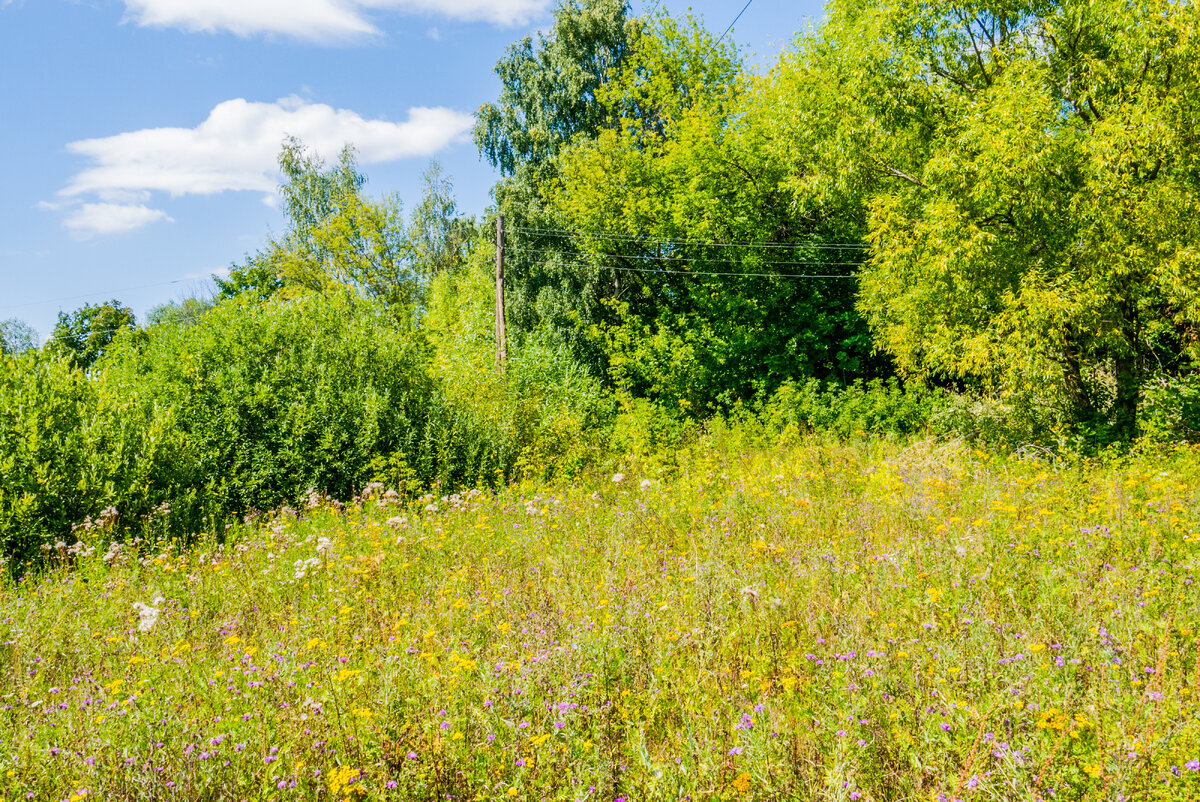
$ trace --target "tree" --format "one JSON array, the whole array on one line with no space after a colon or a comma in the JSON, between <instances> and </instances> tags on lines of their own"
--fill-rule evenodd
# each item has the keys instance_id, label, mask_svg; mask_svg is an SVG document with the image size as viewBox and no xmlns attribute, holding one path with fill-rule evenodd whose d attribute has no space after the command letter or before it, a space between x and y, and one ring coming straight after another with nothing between
<instances>
[{"instance_id":1,"label":"tree","mask_svg":"<svg viewBox=\"0 0 1200 802\"><path fill-rule=\"evenodd\" d=\"M151 309L146 316L146 326L150 327L161 325L194 325L200 317L214 306L215 301L192 297L187 298L162 304Z\"/></svg>"},{"instance_id":2,"label":"tree","mask_svg":"<svg viewBox=\"0 0 1200 802\"><path fill-rule=\"evenodd\" d=\"M226 300L245 293L251 294L261 300L266 300L283 287L283 281L268 259L262 254L257 254L248 258L244 265L231 265L227 276L213 275L213 280L217 287L216 300Z\"/></svg>"},{"instance_id":3,"label":"tree","mask_svg":"<svg viewBox=\"0 0 1200 802\"><path fill-rule=\"evenodd\" d=\"M769 392L786 379L814 377L850 380L876 369L864 323L854 309L853 269L862 248L840 244L862 234L855 221L831 209L810 217L792 205L785 183L788 175L772 153L769 122L760 111L765 90L761 82L745 73L735 47L719 41L696 21L661 16L646 24L620 70L599 92L610 119L595 137L578 139L559 156L559 177L549 194L553 210L568 227L580 231L580 258L601 290L608 314L596 327L615 383L634 394L651 396L670 407L704 411Z\"/></svg>"},{"instance_id":4,"label":"tree","mask_svg":"<svg viewBox=\"0 0 1200 802\"><path fill-rule=\"evenodd\" d=\"M319 292L332 287L351 286L365 297L382 299L403 319L409 319L419 294L420 280L412 265L412 249L407 239L401 204L394 195L376 202L366 197L362 191L366 178L359 172L352 146L344 147L336 164L327 168L320 158L308 152L297 139L289 139L284 145L278 161L287 181L280 187L289 228L281 238L271 240L265 249L231 270L229 278L216 280L223 298L250 291L264 299L283 289Z\"/></svg>"},{"instance_id":5,"label":"tree","mask_svg":"<svg viewBox=\"0 0 1200 802\"><path fill-rule=\"evenodd\" d=\"M784 87L774 116L791 135L792 164L807 162L791 182L797 197L857 196L868 225L872 256L864 272L860 305L883 348L907 375L960 380L1053 405L1080 433L1125 438L1135 435L1142 385L1153 375L1191 371L1200 301L1200 222L1194 212L1200 196L1194 104L1200 93L1196 4L1157 0L1135 6L1114 0L1052 4L1022 0L880 4L850 0L833 4L830 21L818 36L804 40L778 76Z\"/></svg>"},{"instance_id":6,"label":"tree","mask_svg":"<svg viewBox=\"0 0 1200 802\"><path fill-rule=\"evenodd\" d=\"M46 346L49 351L63 355L71 362L72 366L85 371L91 368L104 354L108 347L121 332L135 329L136 319L131 309L123 306L116 299L100 304L87 304L71 313L59 313L56 326Z\"/></svg>"},{"instance_id":7,"label":"tree","mask_svg":"<svg viewBox=\"0 0 1200 802\"><path fill-rule=\"evenodd\" d=\"M26 322L16 318L0 321L0 355L19 354L34 350L38 347L38 340L36 332Z\"/></svg>"},{"instance_id":8,"label":"tree","mask_svg":"<svg viewBox=\"0 0 1200 802\"><path fill-rule=\"evenodd\" d=\"M415 270L426 280L437 275L457 270L464 264L473 232L473 220L458 215L451 179L443 174L440 164L434 161L423 176L424 190L422 200L413 211L408 227L408 239Z\"/></svg>"},{"instance_id":9,"label":"tree","mask_svg":"<svg viewBox=\"0 0 1200 802\"><path fill-rule=\"evenodd\" d=\"M539 34L537 46L529 36L510 46L505 56L495 67L503 87L498 102L485 104L478 111L474 137L482 155L507 178L517 177L526 170L539 172L550 168L559 151L578 134L594 134L606 120L606 111L597 98L597 92L620 65L638 26L628 18L629 7L626 0L561 0L554 11L554 24L549 34Z\"/></svg>"},{"instance_id":10,"label":"tree","mask_svg":"<svg viewBox=\"0 0 1200 802\"><path fill-rule=\"evenodd\" d=\"M593 137L606 122L609 114L597 97L601 88L620 67L641 23L631 18L626 0L561 0L555 8L554 22L548 32L513 44L495 68L503 86L498 99L479 108L474 136L481 153L502 175L493 189L497 212L504 215L510 233L505 272L512 278L507 296L510 330L517 338L540 327L599 372L600 357L585 329L603 314L594 285L577 268L573 242L555 230L561 227L548 211L542 188L555 179L557 155L577 137Z\"/></svg>"}]
</instances>

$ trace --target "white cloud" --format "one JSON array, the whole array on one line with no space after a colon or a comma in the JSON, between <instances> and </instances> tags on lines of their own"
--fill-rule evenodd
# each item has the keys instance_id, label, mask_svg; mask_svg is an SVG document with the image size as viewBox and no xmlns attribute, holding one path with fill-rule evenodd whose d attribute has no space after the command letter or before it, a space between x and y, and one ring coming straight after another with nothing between
<instances>
[{"instance_id":1,"label":"white cloud","mask_svg":"<svg viewBox=\"0 0 1200 802\"><path fill-rule=\"evenodd\" d=\"M124 233L160 220L174 222L165 212L142 205L127 205L112 203L85 203L75 209L63 224L76 235L84 238L97 235Z\"/></svg>"},{"instance_id":2,"label":"white cloud","mask_svg":"<svg viewBox=\"0 0 1200 802\"><path fill-rule=\"evenodd\" d=\"M88 200L101 201L84 205L116 213L115 209L144 209L154 191L174 196L206 195L235 190L262 191L272 204L279 180L276 158L285 137L295 136L316 153L330 161L348 142L356 147L361 164L386 162L413 157L428 157L461 139L474 122L471 115L445 108L412 107L406 121L367 120L357 113L292 97L269 103L232 100L218 104L196 128L152 128L70 143L67 150L87 158L91 164L74 176L60 193L68 205ZM68 227L86 230L86 221L102 213L79 210L67 222ZM106 233L129 228L96 228L93 233ZM160 218L143 216L144 224ZM42 203L43 208L53 208L56 204Z\"/></svg>"},{"instance_id":3,"label":"white cloud","mask_svg":"<svg viewBox=\"0 0 1200 802\"><path fill-rule=\"evenodd\" d=\"M143 26L176 28L191 32L210 32L227 31L243 37L258 34L274 34L327 43L357 39L376 35L380 32L369 16L370 12L392 11L400 13L438 15L466 21L480 21L505 26L524 24L546 11L550 0L124 0L128 18Z\"/></svg>"}]
</instances>

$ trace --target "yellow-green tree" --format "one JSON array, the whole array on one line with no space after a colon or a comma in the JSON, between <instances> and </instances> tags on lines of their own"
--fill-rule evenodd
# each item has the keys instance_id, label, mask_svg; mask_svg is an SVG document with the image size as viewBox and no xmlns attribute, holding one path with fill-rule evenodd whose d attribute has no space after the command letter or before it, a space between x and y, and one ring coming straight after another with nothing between
<instances>
[{"instance_id":1,"label":"yellow-green tree","mask_svg":"<svg viewBox=\"0 0 1200 802\"><path fill-rule=\"evenodd\" d=\"M1200 84L1196 4L1157 0L1136 4L1113 0L1054 3L1013 0L876 3L848 0L832 4L829 23L799 46L775 72L774 114L797 199L856 199L868 224L872 255L864 271L860 304L881 346L906 374L968 381L1020 397L1047 401L1080 429L1123 438L1136 434L1143 387L1151 377L1173 377L1191 370L1200 286L1198 242L1200 179L1196 130Z\"/></svg>"}]
</instances>

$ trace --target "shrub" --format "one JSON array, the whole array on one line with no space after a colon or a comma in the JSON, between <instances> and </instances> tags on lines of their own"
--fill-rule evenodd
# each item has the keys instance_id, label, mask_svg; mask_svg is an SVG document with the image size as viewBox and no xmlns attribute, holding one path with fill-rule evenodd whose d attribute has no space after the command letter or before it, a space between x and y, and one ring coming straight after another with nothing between
<instances>
[{"instance_id":1,"label":"shrub","mask_svg":"<svg viewBox=\"0 0 1200 802\"><path fill-rule=\"evenodd\" d=\"M63 355L33 352L17 357L0 357L0 556L19 564L37 556L40 548L62 540L70 546L72 526L112 506L123 512L120 519L107 518L108 529L135 523L138 516L150 516L157 505L166 500L184 445L168 409L144 405L137 396L91 380Z\"/></svg>"},{"instance_id":2,"label":"shrub","mask_svg":"<svg viewBox=\"0 0 1200 802\"><path fill-rule=\"evenodd\" d=\"M224 302L189 325L170 324L149 329L145 337L124 339L102 363L98 382L111 392L122 392L139 400L144 417L156 409L169 409L186 446L174 468L178 484L169 489L174 500L188 488L203 489L194 513L224 514L296 503L310 488L347 499L368 480L370 459L381 453L413 453L419 444L431 387L419 338L401 329L383 305L343 294L329 293L259 301L240 297Z\"/></svg>"},{"instance_id":3,"label":"shrub","mask_svg":"<svg viewBox=\"0 0 1200 802\"><path fill-rule=\"evenodd\" d=\"M828 431L842 437L865 434L910 435L928 430L931 420L946 396L942 391L913 384L903 385L893 378L886 380L857 381L846 386L810 379L802 384L789 381L781 385L763 407L760 416L764 425L778 433L799 429Z\"/></svg>"}]
</instances>

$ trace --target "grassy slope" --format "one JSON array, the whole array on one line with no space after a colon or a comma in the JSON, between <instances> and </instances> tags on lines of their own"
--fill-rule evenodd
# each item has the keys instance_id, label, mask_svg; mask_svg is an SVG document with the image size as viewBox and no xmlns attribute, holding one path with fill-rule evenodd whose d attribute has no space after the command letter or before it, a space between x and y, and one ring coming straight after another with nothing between
<instances>
[{"instance_id":1,"label":"grassy slope","mask_svg":"<svg viewBox=\"0 0 1200 802\"><path fill-rule=\"evenodd\" d=\"M576 486L303 513L248 525L225 545L101 560L102 547L76 564L0 592L0 798L221 799L629 799L951 799L1115 797L1118 791L1185 799L1199 794L1200 723L1194 698L1200 678L1197 592L1191 565L1199 547L1200 451L1186 450L1115 464L1054 468L1033 460L995 460L956 446L839 445L815 440L768 451L705 447L681 456L679 476L644 479L636 470Z\"/></svg>"}]
</instances>

